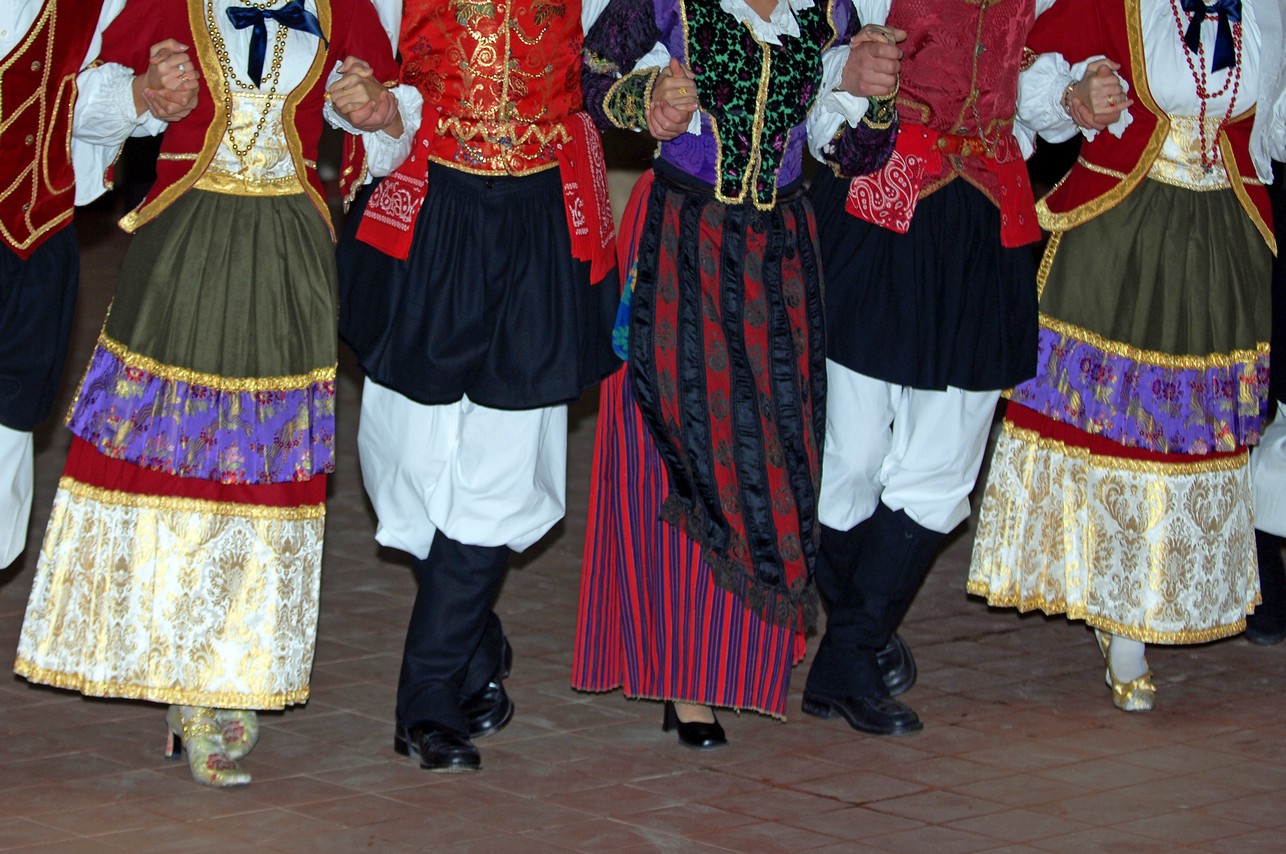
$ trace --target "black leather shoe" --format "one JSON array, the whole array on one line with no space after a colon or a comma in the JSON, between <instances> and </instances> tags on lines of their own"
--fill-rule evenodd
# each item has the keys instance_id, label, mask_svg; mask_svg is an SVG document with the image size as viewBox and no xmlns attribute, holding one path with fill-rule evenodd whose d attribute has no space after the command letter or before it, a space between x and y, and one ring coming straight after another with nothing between
<instances>
[{"instance_id":1,"label":"black leather shoe","mask_svg":"<svg viewBox=\"0 0 1286 854\"><path fill-rule=\"evenodd\" d=\"M462 703L462 710L468 721L470 738L480 738L493 734L506 726L513 718L515 706L500 681L493 681L472 697Z\"/></svg>"},{"instance_id":2,"label":"black leather shoe","mask_svg":"<svg viewBox=\"0 0 1286 854\"><path fill-rule=\"evenodd\" d=\"M470 697L462 701L462 710L468 722L470 739L481 738L495 733L504 728L513 718L515 707L504 688L502 680L508 677L512 666L513 652L510 644L505 637L502 656L496 672L486 686Z\"/></svg>"},{"instance_id":3,"label":"black leather shoe","mask_svg":"<svg viewBox=\"0 0 1286 854\"><path fill-rule=\"evenodd\" d=\"M876 735L896 735L916 732L923 729L923 724L912 709L899 701L888 697L861 697L829 698L805 693L802 705L803 713L826 719L841 715L855 730Z\"/></svg>"},{"instance_id":4,"label":"black leather shoe","mask_svg":"<svg viewBox=\"0 0 1286 854\"><path fill-rule=\"evenodd\" d=\"M451 730L430 724L405 729L399 726L395 732L394 749L397 753L418 760L421 768L429 771L449 773L481 770L480 753L469 739Z\"/></svg>"},{"instance_id":5,"label":"black leather shoe","mask_svg":"<svg viewBox=\"0 0 1286 854\"><path fill-rule=\"evenodd\" d=\"M909 690L915 684L918 673L916 663L907 643L895 632L888 644L877 653L877 661L881 676L889 695L895 697Z\"/></svg>"},{"instance_id":6,"label":"black leather shoe","mask_svg":"<svg viewBox=\"0 0 1286 854\"><path fill-rule=\"evenodd\" d=\"M697 722L686 722L679 720L674 702L666 701L664 705L663 731L667 732L677 730L679 743L695 750L708 750L726 747L728 743L723 729L716 719L713 723Z\"/></svg>"}]
</instances>

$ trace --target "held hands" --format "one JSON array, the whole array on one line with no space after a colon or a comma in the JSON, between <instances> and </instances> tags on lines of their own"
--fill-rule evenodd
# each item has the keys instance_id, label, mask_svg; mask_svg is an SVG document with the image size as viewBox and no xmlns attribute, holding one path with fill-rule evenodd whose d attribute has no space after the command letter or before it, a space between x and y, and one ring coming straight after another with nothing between
<instances>
[{"instance_id":1,"label":"held hands","mask_svg":"<svg viewBox=\"0 0 1286 854\"><path fill-rule=\"evenodd\" d=\"M1063 97L1063 106L1076 125L1084 129L1102 131L1118 120L1123 112L1134 103L1125 93L1115 71L1120 68L1119 64L1107 59L1099 59L1087 65L1085 77L1068 87Z\"/></svg>"},{"instance_id":2,"label":"held hands","mask_svg":"<svg viewBox=\"0 0 1286 854\"><path fill-rule=\"evenodd\" d=\"M671 58L668 67L662 69L652 87L652 102L647 113L648 132L660 142L674 139L687 130L692 114L698 109L695 80L691 72L675 59Z\"/></svg>"},{"instance_id":3,"label":"held hands","mask_svg":"<svg viewBox=\"0 0 1286 854\"><path fill-rule=\"evenodd\" d=\"M907 33L900 29L876 25L866 25L850 41L850 54L843 68L838 90L862 97L887 97L893 94L897 86L903 52L896 45L906 39Z\"/></svg>"},{"instance_id":4,"label":"held hands","mask_svg":"<svg viewBox=\"0 0 1286 854\"><path fill-rule=\"evenodd\" d=\"M403 127L395 96L376 79L370 66L361 60L349 55L338 68L341 75L328 89L331 102L337 112L352 125L362 131L371 132L383 130L387 135L396 138L402 135Z\"/></svg>"},{"instance_id":5,"label":"held hands","mask_svg":"<svg viewBox=\"0 0 1286 854\"><path fill-rule=\"evenodd\" d=\"M151 46L148 71L135 77L131 85L137 115L149 110L155 118L168 122L174 122L186 117L197 104L200 75L198 68L187 52L188 47L171 38Z\"/></svg>"}]
</instances>

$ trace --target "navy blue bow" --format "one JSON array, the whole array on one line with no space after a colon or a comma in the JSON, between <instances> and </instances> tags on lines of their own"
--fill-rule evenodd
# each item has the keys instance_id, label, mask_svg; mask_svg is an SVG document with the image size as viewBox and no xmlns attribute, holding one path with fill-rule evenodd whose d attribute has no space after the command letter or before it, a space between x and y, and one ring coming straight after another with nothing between
<instances>
[{"instance_id":1,"label":"navy blue bow","mask_svg":"<svg viewBox=\"0 0 1286 854\"><path fill-rule=\"evenodd\" d=\"M238 30L253 26L248 63L248 73L256 87L260 87L267 46L266 18L272 18L281 26L309 33L325 41L317 17L305 9L301 0L292 0L279 9L261 9L249 7L231 7L227 9L228 18Z\"/></svg>"},{"instance_id":2,"label":"navy blue bow","mask_svg":"<svg viewBox=\"0 0 1286 854\"><path fill-rule=\"evenodd\" d=\"M1241 0L1218 0L1209 6L1201 0L1182 0L1182 8L1193 16L1184 37L1184 42L1188 49L1196 53L1199 48L1201 23L1210 15L1217 15L1218 22L1212 70L1217 71L1234 66L1236 62L1234 43L1231 30L1231 23L1240 23L1242 15L1242 7Z\"/></svg>"}]
</instances>

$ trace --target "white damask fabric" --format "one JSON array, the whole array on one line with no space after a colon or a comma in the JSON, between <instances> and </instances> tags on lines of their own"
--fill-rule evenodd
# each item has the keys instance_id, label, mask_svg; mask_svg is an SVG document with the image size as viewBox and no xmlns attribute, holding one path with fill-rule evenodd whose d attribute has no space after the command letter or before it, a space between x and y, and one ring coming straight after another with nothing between
<instances>
[{"instance_id":1,"label":"white damask fabric","mask_svg":"<svg viewBox=\"0 0 1286 854\"><path fill-rule=\"evenodd\" d=\"M21 634L15 671L31 680L96 696L122 697L185 705L248 709L277 709L307 700L317 622L324 506L268 507L141 495L98 489L64 477L58 491Z\"/></svg>"},{"instance_id":2,"label":"white damask fabric","mask_svg":"<svg viewBox=\"0 0 1286 854\"><path fill-rule=\"evenodd\" d=\"M994 606L1065 615L1112 634L1148 643L1199 643L1240 633L1259 598L1251 513L1250 476L1246 453L1188 464L1171 464L1105 457L1049 440L1007 423L997 443L978 525L967 590Z\"/></svg>"}]
</instances>

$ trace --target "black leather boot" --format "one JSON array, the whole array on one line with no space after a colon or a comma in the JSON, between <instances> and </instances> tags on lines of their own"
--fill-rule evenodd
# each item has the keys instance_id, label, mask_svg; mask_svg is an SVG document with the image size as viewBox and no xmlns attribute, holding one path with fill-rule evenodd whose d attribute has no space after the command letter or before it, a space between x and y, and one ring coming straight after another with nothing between
<instances>
[{"instance_id":1,"label":"black leather boot","mask_svg":"<svg viewBox=\"0 0 1286 854\"><path fill-rule=\"evenodd\" d=\"M828 616L827 629L806 682L803 711L823 718L842 716L857 730L875 734L897 734L917 731L923 727L913 710L891 697L879 666L878 653L891 643L892 636L931 566L944 534L919 526L903 511L893 511L881 503L870 518L851 531L843 533L823 531L822 550L815 574Z\"/></svg>"}]
</instances>

